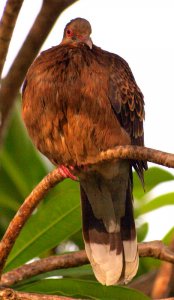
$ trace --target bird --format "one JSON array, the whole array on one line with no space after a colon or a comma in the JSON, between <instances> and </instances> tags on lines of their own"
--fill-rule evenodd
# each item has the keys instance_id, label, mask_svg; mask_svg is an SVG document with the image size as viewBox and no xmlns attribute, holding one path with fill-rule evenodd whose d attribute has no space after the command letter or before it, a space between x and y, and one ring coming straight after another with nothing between
<instances>
[{"instance_id":1,"label":"bird","mask_svg":"<svg viewBox=\"0 0 174 300\"><path fill-rule=\"evenodd\" d=\"M30 137L37 149L49 159L60 171L64 178L78 179L80 186L83 237L87 256L89 260L96 278L103 285L110 285L127 284L137 274L139 260L136 231L133 210L133 168L135 169L143 185L144 181L143 173L147 168L147 161L117 159L96 163L95 158L102 152L117 146L133 145L144 146L144 135L143 124L145 115L144 108L144 97L136 82L128 63L120 56L102 49L94 44L91 38L92 29L88 20L79 17L70 21L65 27L61 43L44 51L36 58L27 71L22 90L22 116Z\"/></svg>"}]
</instances>

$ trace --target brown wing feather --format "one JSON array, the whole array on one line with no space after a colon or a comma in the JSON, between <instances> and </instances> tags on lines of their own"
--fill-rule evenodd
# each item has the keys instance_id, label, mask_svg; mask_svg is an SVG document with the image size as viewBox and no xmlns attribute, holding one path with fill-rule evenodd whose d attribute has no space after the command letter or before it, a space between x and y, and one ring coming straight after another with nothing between
<instances>
[{"instance_id":1,"label":"brown wing feather","mask_svg":"<svg viewBox=\"0 0 174 300\"><path fill-rule=\"evenodd\" d=\"M121 125L126 131L129 135L131 139L131 143L134 145L144 146L144 136L143 123L145 115L144 108L144 98L142 93L136 83L133 75L129 66L125 60L119 56L115 54L108 53L110 60L110 66L109 89L109 99L111 103L113 109ZM143 171L147 169L147 161L139 161L133 160L132 164L134 168L137 172L143 184L144 182L143 175ZM95 51L101 51L101 49L95 48ZM107 52L104 53L107 55Z\"/></svg>"}]
</instances>

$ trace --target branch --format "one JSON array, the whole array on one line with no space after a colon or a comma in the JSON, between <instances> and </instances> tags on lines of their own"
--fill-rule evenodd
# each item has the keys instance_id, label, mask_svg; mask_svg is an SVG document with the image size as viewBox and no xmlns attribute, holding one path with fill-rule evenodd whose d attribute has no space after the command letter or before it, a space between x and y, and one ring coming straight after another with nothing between
<instances>
[{"instance_id":1,"label":"branch","mask_svg":"<svg viewBox=\"0 0 174 300\"><path fill-rule=\"evenodd\" d=\"M31 29L13 63L6 77L2 82L1 86L0 95L1 111L2 117L0 131L0 140L10 111L16 98L23 81L26 73L29 67L36 56L38 52L49 33L59 15L63 12L62 11L73 3L78 0L44 0L40 11Z\"/></svg>"},{"instance_id":2,"label":"branch","mask_svg":"<svg viewBox=\"0 0 174 300\"><path fill-rule=\"evenodd\" d=\"M8 50L10 42L13 32L16 22L16 21L22 5L23 4L23 0L8 0L4 9L3 15L1 20L0 23L0 79L1 77L1 76L6 57Z\"/></svg>"},{"instance_id":3,"label":"branch","mask_svg":"<svg viewBox=\"0 0 174 300\"><path fill-rule=\"evenodd\" d=\"M157 300L174 300L174 297L172 297L168 298L156 299Z\"/></svg>"},{"instance_id":4,"label":"branch","mask_svg":"<svg viewBox=\"0 0 174 300\"><path fill-rule=\"evenodd\" d=\"M18 211L9 225L7 230L3 238L0 243L0 273L1 273L7 258L22 228L30 216L33 211L42 199L48 192L51 188L55 186L58 182L61 182L64 178L60 175L59 170L60 169L55 169L46 176L34 189L21 206Z\"/></svg>"},{"instance_id":5,"label":"branch","mask_svg":"<svg viewBox=\"0 0 174 300\"><path fill-rule=\"evenodd\" d=\"M154 299L157 300L174 300L174 297L169 297L171 298L166 298Z\"/></svg>"},{"instance_id":6,"label":"branch","mask_svg":"<svg viewBox=\"0 0 174 300\"><path fill-rule=\"evenodd\" d=\"M117 159L126 159L139 160L143 160L151 162L168 167L169 168L174 168L174 154L164 152L150 148L139 146L135 146L130 145L126 146L118 146L113 149L110 149L106 151L101 152L98 156L94 157L92 157L90 161L89 159L87 163L88 165L92 164L91 165L104 162L105 161Z\"/></svg>"},{"instance_id":7,"label":"branch","mask_svg":"<svg viewBox=\"0 0 174 300\"><path fill-rule=\"evenodd\" d=\"M7 258L22 228L33 211L38 204L41 200L51 188L64 179L60 174L58 169L56 169L48 174L36 187L29 196L28 196L11 222L0 244L0 273L1 273ZM134 146L119 146L114 149L103 152L95 159L95 163L102 163L103 161L117 159L115 158L128 159L133 159L146 160L158 163L165 165L169 167L174 167L174 155L167 153L155 150L149 148ZM151 256L155 250L160 259L165 258L166 252L164 248L158 254L158 247L152 250L152 252L149 252L148 256ZM173 262L173 256L172 252L168 252L168 259L171 258L171 260L166 260L168 261ZM152 245L155 247L155 244Z\"/></svg>"},{"instance_id":8,"label":"branch","mask_svg":"<svg viewBox=\"0 0 174 300\"><path fill-rule=\"evenodd\" d=\"M155 299L158 300L174 300L174 297L169 297L171 298L165 298Z\"/></svg>"},{"instance_id":9,"label":"branch","mask_svg":"<svg viewBox=\"0 0 174 300\"><path fill-rule=\"evenodd\" d=\"M62 269L76 267L89 263L85 250L75 252L58 256L52 256L45 258L39 260L22 266L6 273L2 275L0 283L0 286L9 287L22 280L27 279L33 276L59 269Z\"/></svg>"},{"instance_id":10,"label":"branch","mask_svg":"<svg viewBox=\"0 0 174 300\"><path fill-rule=\"evenodd\" d=\"M151 297L154 299L166 297L169 297L171 294L172 296L172 290L174 287L173 277L174 275L174 264L169 263L167 262L163 262L160 267L158 271L157 275L153 284L153 287L151 293ZM172 240L172 242L170 245L170 249L174 251L174 240Z\"/></svg>"},{"instance_id":11,"label":"branch","mask_svg":"<svg viewBox=\"0 0 174 300\"><path fill-rule=\"evenodd\" d=\"M174 252L169 249L170 248L166 246L160 241L151 241L153 242L148 242L140 243L138 246L139 253L141 257L151 257L162 260L168 262L173 263L174 265Z\"/></svg>"},{"instance_id":12,"label":"branch","mask_svg":"<svg viewBox=\"0 0 174 300\"><path fill-rule=\"evenodd\" d=\"M8 288L9 289L4 289L0 290L0 299L5 300L40 300L76 300L73 298L69 298L62 296L48 295L44 295L40 294L30 293L18 292Z\"/></svg>"},{"instance_id":13,"label":"branch","mask_svg":"<svg viewBox=\"0 0 174 300\"><path fill-rule=\"evenodd\" d=\"M58 256L49 256L51 257L41 259L32 263L27 264L20 267L7 273L2 275L1 282L1 286L10 286L20 281L40 274L59 269L63 269L68 268L80 266L89 263L89 261L84 250L83 251L75 252ZM151 241L153 242L141 243L138 244L139 256L142 257L151 257L163 260L174 263L174 253L160 241Z\"/></svg>"},{"instance_id":14,"label":"branch","mask_svg":"<svg viewBox=\"0 0 174 300\"><path fill-rule=\"evenodd\" d=\"M132 288L140 291L146 295L149 296L151 295L151 290L152 292L153 285L157 272L157 270L153 270L140 276L136 278L131 282L128 284L128 288Z\"/></svg>"},{"instance_id":15,"label":"branch","mask_svg":"<svg viewBox=\"0 0 174 300\"><path fill-rule=\"evenodd\" d=\"M160 268L158 273L153 284L152 292L151 293L151 297L154 299L166 297L170 296L171 285L171 281L173 285L173 277L174 273L173 270L173 266L172 264L164 261Z\"/></svg>"}]
</instances>

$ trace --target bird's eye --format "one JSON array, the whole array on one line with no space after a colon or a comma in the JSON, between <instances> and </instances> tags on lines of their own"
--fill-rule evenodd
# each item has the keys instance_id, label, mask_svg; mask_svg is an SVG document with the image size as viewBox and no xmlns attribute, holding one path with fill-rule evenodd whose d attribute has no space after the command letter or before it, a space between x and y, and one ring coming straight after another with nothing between
<instances>
[{"instance_id":1,"label":"bird's eye","mask_svg":"<svg viewBox=\"0 0 174 300\"><path fill-rule=\"evenodd\" d=\"M67 32L67 36L72 36L72 31L69 29L67 29L66 34Z\"/></svg>"}]
</instances>

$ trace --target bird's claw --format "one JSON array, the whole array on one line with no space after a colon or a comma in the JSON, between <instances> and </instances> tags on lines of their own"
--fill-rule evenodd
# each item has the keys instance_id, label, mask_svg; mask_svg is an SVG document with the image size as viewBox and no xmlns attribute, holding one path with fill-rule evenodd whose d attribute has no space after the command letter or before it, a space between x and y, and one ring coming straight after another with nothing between
<instances>
[{"instance_id":1,"label":"bird's claw","mask_svg":"<svg viewBox=\"0 0 174 300\"><path fill-rule=\"evenodd\" d=\"M78 178L70 172L70 171L66 166L62 165L60 165L59 168L59 172L62 176L62 177L66 178L70 178L75 181L78 181ZM70 169L73 170L74 170L74 167L71 166Z\"/></svg>"}]
</instances>

